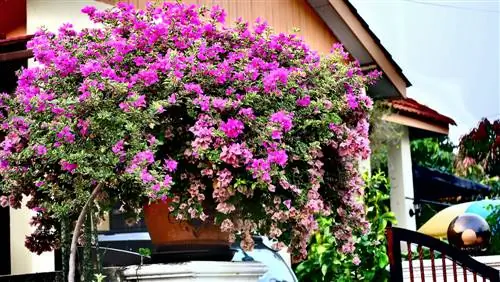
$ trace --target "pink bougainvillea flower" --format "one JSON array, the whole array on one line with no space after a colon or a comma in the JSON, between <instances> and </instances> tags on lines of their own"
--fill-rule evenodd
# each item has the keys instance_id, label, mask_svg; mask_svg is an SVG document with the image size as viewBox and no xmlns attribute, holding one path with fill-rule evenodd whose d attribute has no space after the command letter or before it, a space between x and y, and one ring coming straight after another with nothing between
<instances>
[{"instance_id":1,"label":"pink bougainvillea flower","mask_svg":"<svg viewBox=\"0 0 500 282\"><path fill-rule=\"evenodd\" d=\"M289 199L284 201L283 202L283 203L287 208L288 209L292 208L291 207L291 200Z\"/></svg>"},{"instance_id":2,"label":"pink bougainvillea flower","mask_svg":"<svg viewBox=\"0 0 500 282\"><path fill-rule=\"evenodd\" d=\"M36 153L38 156L42 156L46 154L47 154L47 148L43 145L36 145L35 148Z\"/></svg>"},{"instance_id":3,"label":"pink bougainvillea flower","mask_svg":"<svg viewBox=\"0 0 500 282\"><path fill-rule=\"evenodd\" d=\"M56 135L58 139L62 139L67 142L69 143L73 143L75 141L75 137L73 133L71 133L71 130L69 126L65 126L61 131L56 134Z\"/></svg>"},{"instance_id":4,"label":"pink bougainvillea flower","mask_svg":"<svg viewBox=\"0 0 500 282\"><path fill-rule=\"evenodd\" d=\"M157 142L157 140L155 136L151 134L148 134L147 137L147 142L149 146L152 146L156 144Z\"/></svg>"},{"instance_id":5,"label":"pink bougainvillea flower","mask_svg":"<svg viewBox=\"0 0 500 282\"><path fill-rule=\"evenodd\" d=\"M273 130L271 134L272 139L277 140L281 139L282 137L282 132L278 130Z\"/></svg>"},{"instance_id":6,"label":"pink bougainvillea flower","mask_svg":"<svg viewBox=\"0 0 500 282\"><path fill-rule=\"evenodd\" d=\"M296 102L298 106L303 107L308 107L310 105L311 101L310 97L311 96L307 95L303 97L298 99L297 100Z\"/></svg>"},{"instance_id":7,"label":"pink bougainvillea flower","mask_svg":"<svg viewBox=\"0 0 500 282\"><path fill-rule=\"evenodd\" d=\"M0 207L4 208L9 206L9 201L8 197L7 197L3 195L1 196L0 197Z\"/></svg>"},{"instance_id":8,"label":"pink bougainvillea flower","mask_svg":"<svg viewBox=\"0 0 500 282\"><path fill-rule=\"evenodd\" d=\"M164 187L170 187L172 185L173 181L172 177L170 175L166 175L164 178L163 182L162 183Z\"/></svg>"},{"instance_id":9,"label":"pink bougainvillea flower","mask_svg":"<svg viewBox=\"0 0 500 282\"><path fill-rule=\"evenodd\" d=\"M82 136L86 136L88 135L88 131L90 124L91 123L87 120L81 120L81 118L78 122L77 126L79 129L80 133Z\"/></svg>"},{"instance_id":10,"label":"pink bougainvillea flower","mask_svg":"<svg viewBox=\"0 0 500 282\"><path fill-rule=\"evenodd\" d=\"M69 172L73 174L78 167L78 164L74 163L70 163L64 160L61 160L60 165L61 165L61 169Z\"/></svg>"},{"instance_id":11,"label":"pink bougainvillea flower","mask_svg":"<svg viewBox=\"0 0 500 282\"><path fill-rule=\"evenodd\" d=\"M147 183L152 182L155 178L146 170L148 169L143 169L141 172L140 176L142 181L145 183Z\"/></svg>"},{"instance_id":12,"label":"pink bougainvillea flower","mask_svg":"<svg viewBox=\"0 0 500 282\"><path fill-rule=\"evenodd\" d=\"M169 160L165 160L164 168L169 172L174 172L177 168L178 162L174 160L170 159Z\"/></svg>"},{"instance_id":13,"label":"pink bougainvillea flower","mask_svg":"<svg viewBox=\"0 0 500 282\"><path fill-rule=\"evenodd\" d=\"M225 11L218 6L216 5L217 6L213 6L210 12L210 17L220 23L224 23L225 21L226 14Z\"/></svg>"},{"instance_id":14,"label":"pink bougainvillea flower","mask_svg":"<svg viewBox=\"0 0 500 282\"><path fill-rule=\"evenodd\" d=\"M190 83L188 83L184 85L185 90L189 92L193 92L199 94L199 95L203 94L203 91L200 85L198 84Z\"/></svg>"},{"instance_id":15,"label":"pink bougainvillea flower","mask_svg":"<svg viewBox=\"0 0 500 282\"><path fill-rule=\"evenodd\" d=\"M119 140L114 146L113 144L112 151L112 152L116 154L121 154L119 153L123 152L124 148L124 140Z\"/></svg>"},{"instance_id":16,"label":"pink bougainvillea flower","mask_svg":"<svg viewBox=\"0 0 500 282\"><path fill-rule=\"evenodd\" d=\"M241 108L238 113L238 114L243 116L251 120L254 120L256 118L254 114L254 112L252 108Z\"/></svg>"},{"instance_id":17,"label":"pink bougainvillea flower","mask_svg":"<svg viewBox=\"0 0 500 282\"><path fill-rule=\"evenodd\" d=\"M132 102L132 106L136 108L142 108L146 107L146 100L145 95L140 95Z\"/></svg>"},{"instance_id":18,"label":"pink bougainvillea flower","mask_svg":"<svg viewBox=\"0 0 500 282\"><path fill-rule=\"evenodd\" d=\"M40 207L36 206L38 207L34 207L33 206L32 211L37 212L43 212L46 210L44 208Z\"/></svg>"},{"instance_id":19,"label":"pink bougainvillea flower","mask_svg":"<svg viewBox=\"0 0 500 282\"><path fill-rule=\"evenodd\" d=\"M355 255L353 258L352 263L357 266L361 263L361 261L358 255Z\"/></svg>"},{"instance_id":20,"label":"pink bougainvillea flower","mask_svg":"<svg viewBox=\"0 0 500 282\"><path fill-rule=\"evenodd\" d=\"M246 164L250 162L253 156L250 150L247 148L245 144L234 143L229 146L223 146L222 151L220 156L221 160L235 167L239 167L240 163Z\"/></svg>"},{"instance_id":21,"label":"pink bougainvillea flower","mask_svg":"<svg viewBox=\"0 0 500 282\"><path fill-rule=\"evenodd\" d=\"M177 102L177 98L176 94L173 94L169 96L168 101L170 104L175 104Z\"/></svg>"},{"instance_id":22,"label":"pink bougainvillea flower","mask_svg":"<svg viewBox=\"0 0 500 282\"><path fill-rule=\"evenodd\" d=\"M243 132L244 128L244 124L240 121L236 119L230 118L226 122L222 122L220 126L220 129L224 132L227 137L232 138L236 138Z\"/></svg>"},{"instance_id":23,"label":"pink bougainvillea flower","mask_svg":"<svg viewBox=\"0 0 500 282\"><path fill-rule=\"evenodd\" d=\"M354 97L354 94L350 93L348 94L347 95L347 101L349 108L353 110L357 108L359 104L355 95Z\"/></svg>"},{"instance_id":24,"label":"pink bougainvillea flower","mask_svg":"<svg viewBox=\"0 0 500 282\"><path fill-rule=\"evenodd\" d=\"M284 167L286 164L288 159L288 155L287 155L285 150L277 150L269 153L268 160L271 163L275 163L282 167Z\"/></svg>"},{"instance_id":25,"label":"pink bougainvillea flower","mask_svg":"<svg viewBox=\"0 0 500 282\"><path fill-rule=\"evenodd\" d=\"M151 191L152 190L156 192L160 191L161 187L160 184L157 183L155 184L151 187Z\"/></svg>"},{"instance_id":26,"label":"pink bougainvillea flower","mask_svg":"<svg viewBox=\"0 0 500 282\"><path fill-rule=\"evenodd\" d=\"M283 131L286 132L290 131L293 125L292 122L293 115L292 113L288 113L284 111L280 111L271 115L270 120L270 121L280 125Z\"/></svg>"}]
</instances>

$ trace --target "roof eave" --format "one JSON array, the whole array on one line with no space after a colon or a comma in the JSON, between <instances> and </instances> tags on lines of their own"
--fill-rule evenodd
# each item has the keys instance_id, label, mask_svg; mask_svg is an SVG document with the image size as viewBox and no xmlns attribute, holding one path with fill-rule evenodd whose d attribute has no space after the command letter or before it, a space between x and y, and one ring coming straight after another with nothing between
<instances>
[{"instance_id":1,"label":"roof eave","mask_svg":"<svg viewBox=\"0 0 500 282\"><path fill-rule=\"evenodd\" d=\"M375 93L376 98L406 98L406 88L412 85L404 75L401 69L393 59L389 53L382 45L380 41L357 12L355 8L347 1L339 0L307 0L311 6L322 19L347 50L362 66L375 64L385 74L382 78L370 92Z\"/></svg>"},{"instance_id":2,"label":"roof eave","mask_svg":"<svg viewBox=\"0 0 500 282\"><path fill-rule=\"evenodd\" d=\"M436 134L443 135L449 135L449 124L441 123L428 120L421 119L413 117L399 113L392 113L381 118L386 121L406 126L413 128L419 129Z\"/></svg>"}]
</instances>

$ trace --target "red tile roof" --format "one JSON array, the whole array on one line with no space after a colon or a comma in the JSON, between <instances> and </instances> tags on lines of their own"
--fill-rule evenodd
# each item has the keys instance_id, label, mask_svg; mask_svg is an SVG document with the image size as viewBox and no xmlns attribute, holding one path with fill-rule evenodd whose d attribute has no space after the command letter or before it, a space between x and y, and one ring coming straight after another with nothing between
<instances>
[{"instance_id":1,"label":"red tile roof","mask_svg":"<svg viewBox=\"0 0 500 282\"><path fill-rule=\"evenodd\" d=\"M393 109L403 112L407 113L412 114L435 121L452 125L456 125L456 122L451 118L441 114L434 110L426 106L419 103L415 100L410 98L406 98L404 99L395 99L390 101L389 103Z\"/></svg>"}]
</instances>

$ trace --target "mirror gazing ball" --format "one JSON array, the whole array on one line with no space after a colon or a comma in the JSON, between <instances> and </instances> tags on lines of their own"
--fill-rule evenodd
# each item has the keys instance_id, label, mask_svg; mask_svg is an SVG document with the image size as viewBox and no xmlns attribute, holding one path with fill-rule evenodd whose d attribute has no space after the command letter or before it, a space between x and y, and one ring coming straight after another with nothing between
<instances>
[{"instance_id":1,"label":"mirror gazing ball","mask_svg":"<svg viewBox=\"0 0 500 282\"><path fill-rule=\"evenodd\" d=\"M486 250L490 243L491 233L490 228L485 219L475 214L467 214L467 213L452 219L447 231L447 236L449 244L456 247L461 250L469 252L481 252Z\"/></svg>"}]
</instances>

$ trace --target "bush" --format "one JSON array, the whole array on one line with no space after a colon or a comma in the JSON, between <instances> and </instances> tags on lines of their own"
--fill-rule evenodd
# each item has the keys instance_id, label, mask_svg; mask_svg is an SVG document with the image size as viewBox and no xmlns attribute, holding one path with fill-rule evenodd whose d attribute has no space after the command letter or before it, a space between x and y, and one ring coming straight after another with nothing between
<instances>
[{"instance_id":1,"label":"bush","mask_svg":"<svg viewBox=\"0 0 500 282\"><path fill-rule=\"evenodd\" d=\"M390 187L388 178L381 171L370 177L365 176L365 193L363 197L367 213L367 219L371 226L371 230L365 234L357 234L355 240L357 244L353 254L347 254L338 250L342 247L337 240L338 234L332 233L331 227L333 223L333 219L325 217L320 220L320 229L315 235L309 246L308 258L296 267L296 272L299 278L304 281L388 281L389 274L386 269L388 262L386 251L385 229L388 223L395 223L395 215L390 211L389 202Z\"/></svg>"},{"instance_id":2,"label":"bush","mask_svg":"<svg viewBox=\"0 0 500 282\"><path fill-rule=\"evenodd\" d=\"M217 6L210 10L174 3L167 3L138 11L121 2L116 8L101 12L90 6L83 10L98 27L77 32L69 24L62 26L57 35L42 29L27 46L33 50L37 66L22 70L15 98L3 94L0 105L4 115L2 126L6 136L0 155L2 186L13 207L19 207L23 194L32 196L27 206L39 212L33 224L38 228L26 243L29 248L38 252L50 250L58 245L57 223L67 217L71 223L89 198L95 197L98 208L105 210L118 201L122 209L136 215L147 202L171 199L171 212L177 219L214 222L233 239L236 234L242 234L242 247L247 250L253 247L252 233L257 233L278 239L291 247L296 261L305 258L308 238L318 227L317 217L330 214L336 216L332 228L345 235L336 242L343 245L344 254L352 252L354 245L350 235L367 229L363 208L356 200L362 187L356 164L359 159L368 157L368 113L373 101L363 91L379 73L364 76L359 65L349 61L349 55L337 44L331 54L322 59L295 35L273 34L264 22L258 21L250 29L248 23L238 21L234 28L223 27L225 12Z\"/></svg>"}]
</instances>

